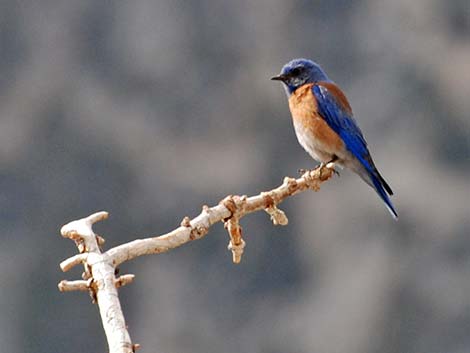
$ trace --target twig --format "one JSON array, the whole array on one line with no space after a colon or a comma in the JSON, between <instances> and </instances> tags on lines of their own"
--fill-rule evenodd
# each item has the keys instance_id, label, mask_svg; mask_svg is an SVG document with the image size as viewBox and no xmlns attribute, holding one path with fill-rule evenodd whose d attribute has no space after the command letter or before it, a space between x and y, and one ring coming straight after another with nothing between
<instances>
[{"instance_id":1,"label":"twig","mask_svg":"<svg viewBox=\"0 0 470 353\"><path fill-rule=\"evenodd\" d=\"M144 255L161 253L180 246L190 241L199 239L206 235L213 224L222 221L229 234L230 239L228 248L232 253L234 263L239 263L246 243L243 238L240 221L245 215L264 209L269 215L274 225L288 225L288 219L284 212L276 206L288 197L309 189L318 191L322 182L331 178L334 173L334 164L329 164L304 173L300 178L296 179L286 177L279 187L252 197L232 195L227 196L218 205L211 207L204 205L200 214L192 220L188 217L184 217L179 228L160 236L135 240L110 249L102 253L100 247L104 243L104 239L93 232L92 225L97 222L108 217L108 212L99 212L82 219L71 222L63 226L61 230L61 235L75 241L80 253L63 261L60 266L64 272L79 264L83 264L85 269L83 276L84 280L72 281L60 281L59 286L60 291L88 290L99 306L102 321L108 341L110 353L131 353L141 346L137 344L133 345L129 336L118 297L117 288L133 282L134 275L128 274L116 278L115 274L117 266L128 260Z\"/></svg>"},{"instance_id":2,"label":"twig","mask_svg":"<svg viewBox=\"0 0 470 353\"><path fill-rule=\"evenodd\" d=\"M88 291L90 288L91 281L80 280L72 281L62 280L58 285L59 290L64 292L65 291Z\"/></svg>"}]
</instances>

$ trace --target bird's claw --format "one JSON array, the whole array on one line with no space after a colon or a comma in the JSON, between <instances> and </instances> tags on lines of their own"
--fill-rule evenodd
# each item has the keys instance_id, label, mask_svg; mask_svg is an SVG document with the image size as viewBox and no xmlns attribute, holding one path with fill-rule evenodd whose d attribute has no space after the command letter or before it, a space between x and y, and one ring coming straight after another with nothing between
<instances>
[{"instance_id":1,"label":"bird's claw","mask_svg":"<svg viewBox=\"0 0 470 353\"><path fill-rule=\"evenodd\" d=\"M317 169L317 167L320 171L320 177L321 175L321 171L324 169L322 168L327 168L331 170L333 173L339 177L340 175L340 173L336 170L333 162L330 162L326 163L320 163L320 165L313 169ZM298 171L298 173L302 175L312 170L309 169L299 168Z\"/></svg>"},{"instance_id":2,"label":"bird's claw","mask_svg":"<svg viewBox=\"0 0 470 353\"><path fill-rule=\"evenodd\" d=\"M336 175L339 177L340 177L340 173L336 170L335 165L333 161L329 161L331 162L323 163L325 162L320 163L319 170L320 168L320 176L321 178L321 173L324 167L330 170Z\"/></svg>"}]
</instances>

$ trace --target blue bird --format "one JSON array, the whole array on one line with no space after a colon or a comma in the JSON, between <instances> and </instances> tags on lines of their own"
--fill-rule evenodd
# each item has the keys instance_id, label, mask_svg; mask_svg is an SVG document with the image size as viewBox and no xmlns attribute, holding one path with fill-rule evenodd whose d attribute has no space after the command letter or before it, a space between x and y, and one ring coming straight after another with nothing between
<instances>
[{"instance_id":1,"label":"blue bird","mask_svg":"<svg viewBox=\"0 0 470 353\"><path fill-rule=\"evenodd\" d=\"M394 218L398 218L397 213L389 197L394 193L377 169L373 161L362 133L353 117L352 109L345 95L335 83L331 80L317 63L306 59L294 59L283 67L280 74L271 79L283 82L288 97L289 105L297 138L302 147L315 159L324 164L333 163L351 170L357 174L376 191Z\"/></svg>"}]
</instances>

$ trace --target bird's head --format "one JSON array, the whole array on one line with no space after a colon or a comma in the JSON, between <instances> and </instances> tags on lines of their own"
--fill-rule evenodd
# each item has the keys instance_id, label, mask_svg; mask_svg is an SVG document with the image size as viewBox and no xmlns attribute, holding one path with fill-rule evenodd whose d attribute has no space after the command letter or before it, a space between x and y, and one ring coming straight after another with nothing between
<instances>
[{"instance_id":1,"label":"bird's head","mask_svg":"<svg viewBox=\"0 0 470 353\"><path fill-rule=\"evenodd\" d=\"M312 61L307 59L295 59L284 65L280 74L271 78L271 80L275 80L282 81L285 87L287 95L289 96L298 88L307 83L314 83L320 81L330 81L329 79L319 65Z\"/></svg>"}]
</instances>

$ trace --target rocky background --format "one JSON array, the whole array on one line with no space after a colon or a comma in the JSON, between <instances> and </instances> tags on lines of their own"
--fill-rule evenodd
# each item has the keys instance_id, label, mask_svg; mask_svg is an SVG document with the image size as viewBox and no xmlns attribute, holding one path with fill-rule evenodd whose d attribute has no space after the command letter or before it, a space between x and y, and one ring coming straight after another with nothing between
<instances>
[{"instance_id":1,"label":"rocky background","mask_svg":"<svg viewBox=\"0 0 470 353\"><path fill-rule=\"evenodd\" d=\"M122 266L121 273L136 273L136 283L119 291L132 338L143 346L142 352L175 353L247 352L274 353L461 353L470 351L470 8L468 0L328 1L281 0L199 1L165 0L108 1L74 0L1 0L0 5L0 209L1 235L0 258L0 343L2 352L105 352L107 348L97 309L85 293L58 293L57 284L61 279L79 279L79 269L63 275L57 264L77 252L73 243L58 236L60 225L99 210L109 210L111 218L97 227L109 247L141 237L162 234L178 226L184 215L196 216L203 204L213 205L228 194L253 194L277 186L285 176L316 165L296 142L285 95L279 83L268 81L290 58L303 57L315 59L346 92L378 165L397 195L393 199L401 218L395 223L372 190L347 170L316 193L308 192L288 200L282 205L290 220L288 227L274 228L264 212L252 215L242 220L248 244L241 265L233 266L223 225L215 226L206 238L162 255L141 258Z\"/></svg>"}]
</instances>

